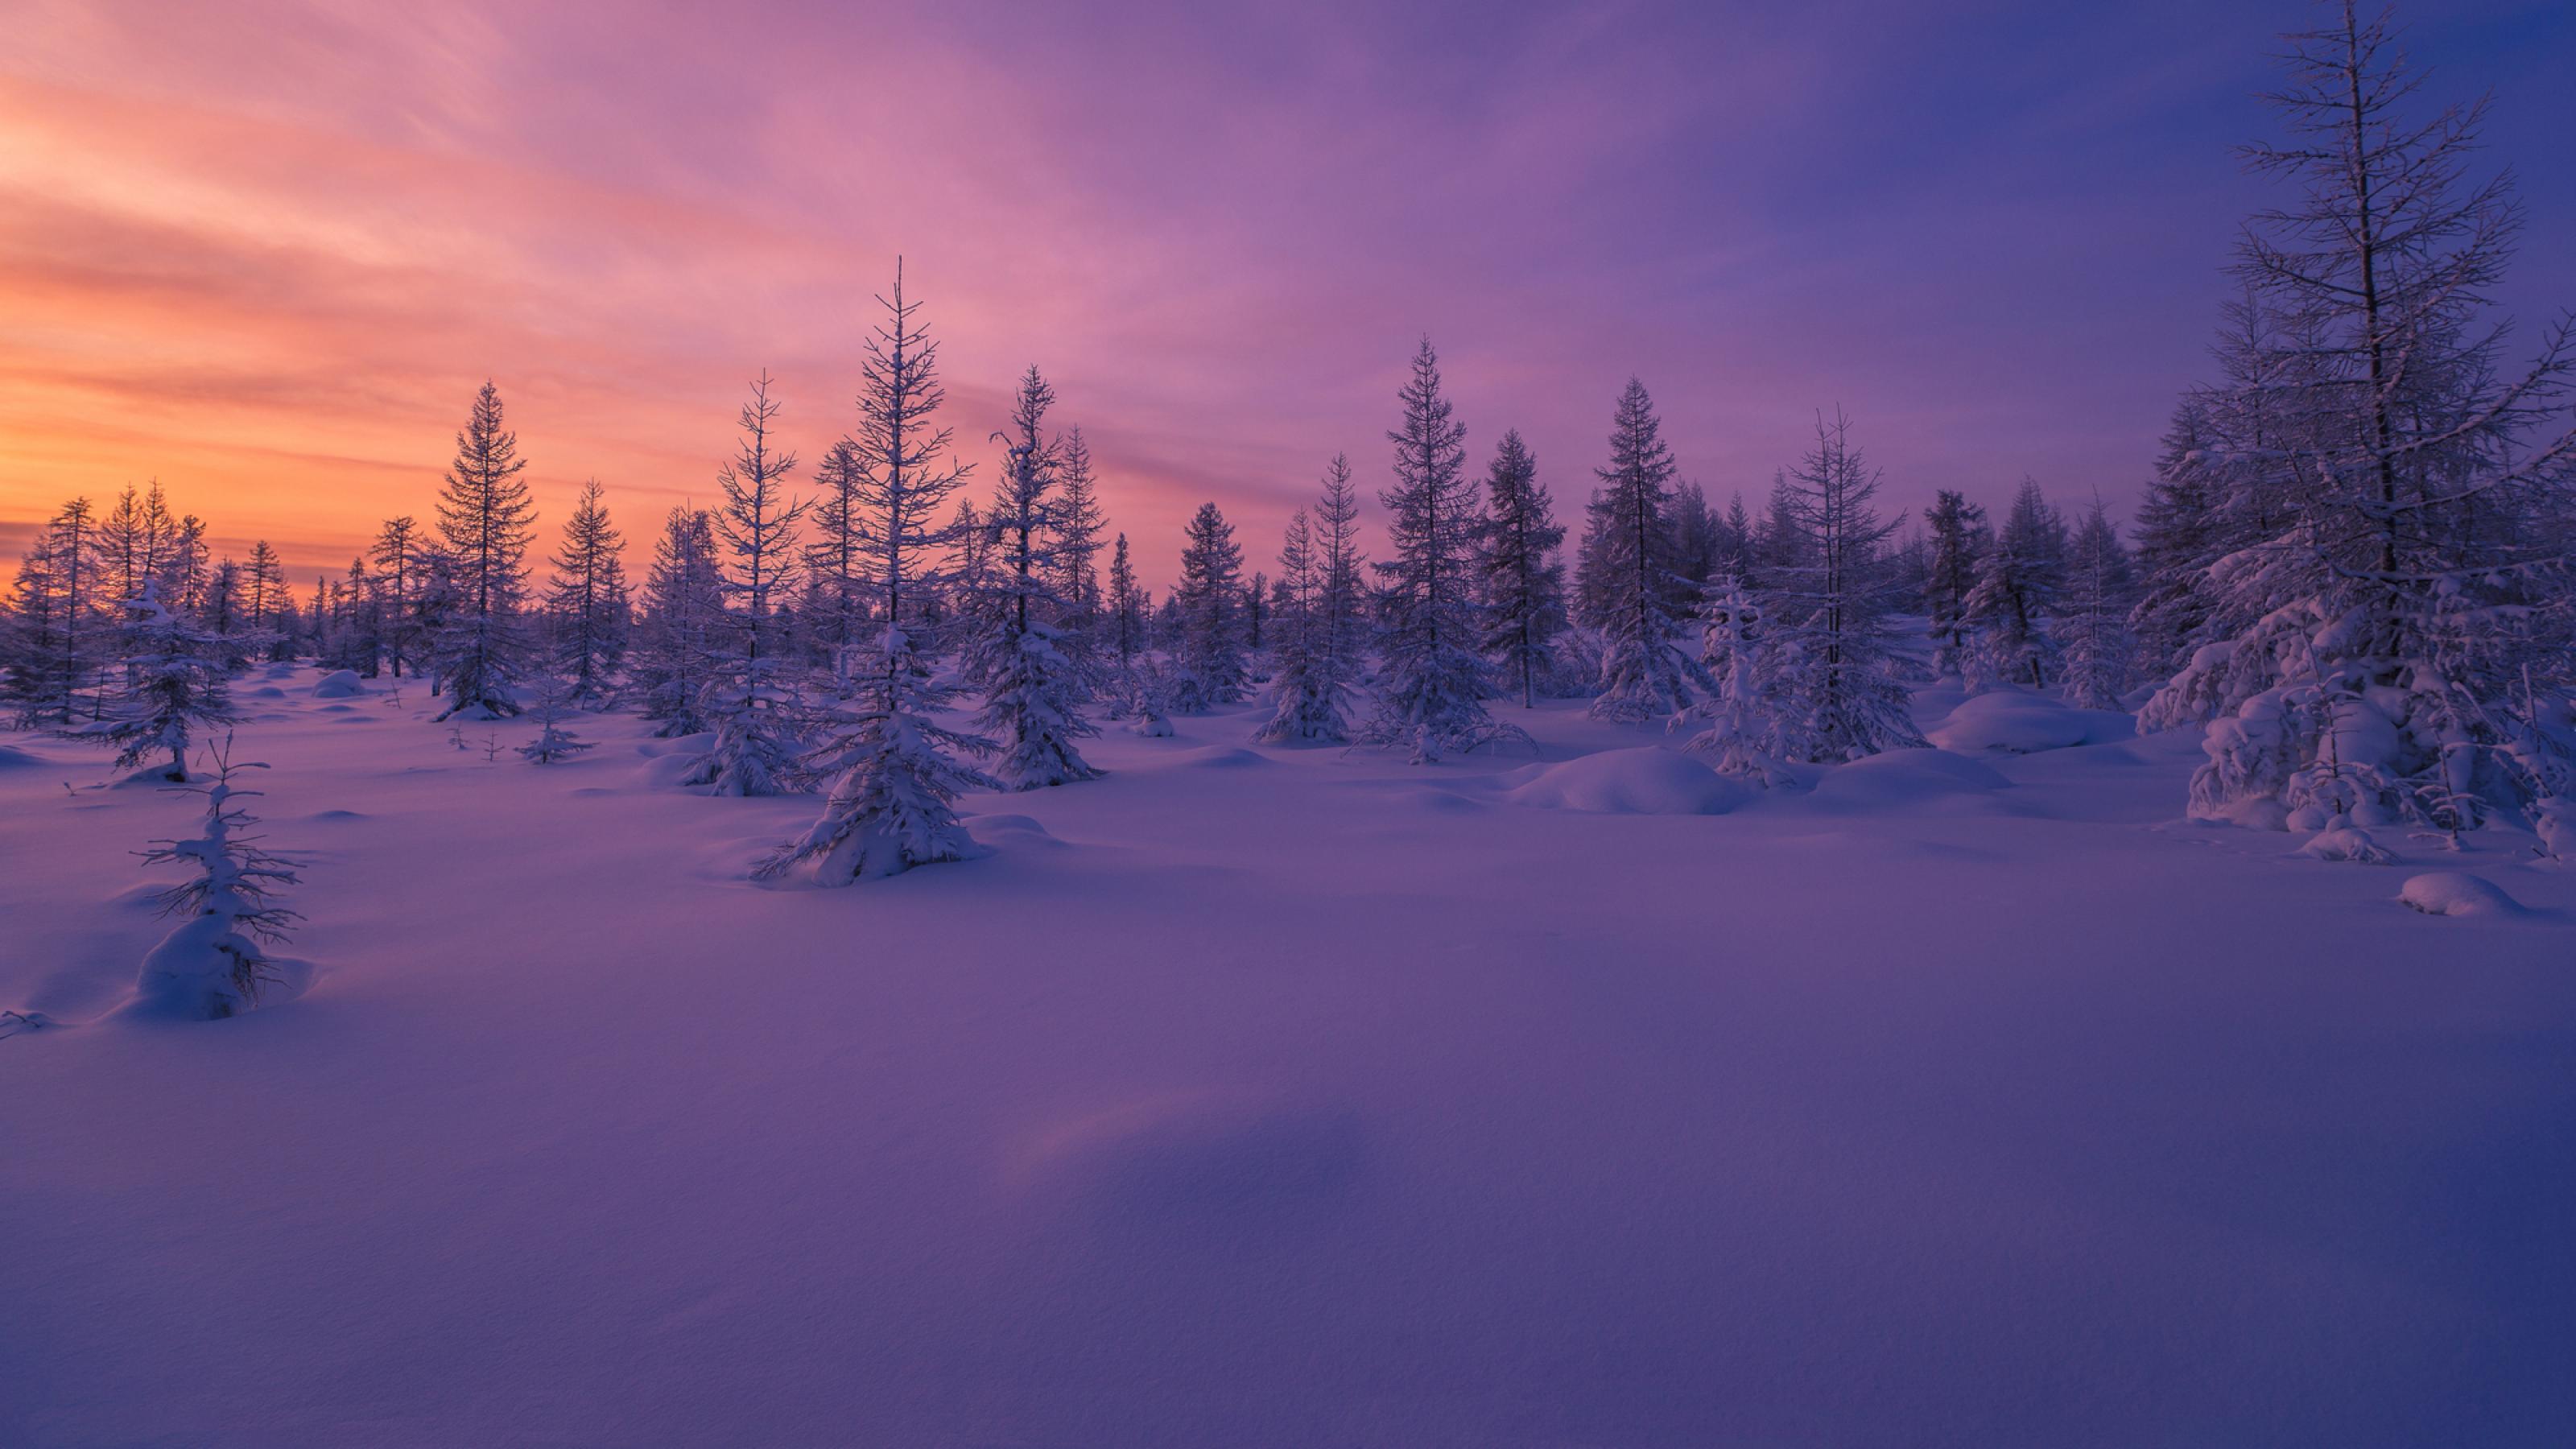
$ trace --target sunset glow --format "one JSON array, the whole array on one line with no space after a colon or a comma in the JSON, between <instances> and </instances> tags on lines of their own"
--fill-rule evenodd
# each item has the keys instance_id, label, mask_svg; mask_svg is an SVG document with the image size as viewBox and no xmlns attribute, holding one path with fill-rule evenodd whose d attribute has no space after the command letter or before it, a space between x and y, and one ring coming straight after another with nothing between
<instances>
[{"instance_id":1,"label":"sunset glow","mask_svg":"<svg viewBox=\"0 0 2576 1449\"><path fill-rule=\"evenodd\" d=\"M958 435L979 462L1016 372L1041 362L1103 462L1106 502L1159 580L1189 507L1214 496L1266 540L1337 449L1374 484L1392 392L1418 335L1439 340L1479 459L1506 425L1521 428L1550 478L1588 477L1619 385L1635 371L1664 405L1685 477L1757 498L1818 407L1850 408L1903 504L1945 485L1994 490L2029 472L2062 496L2133 497L2169 394L2201 364L2215 278L2245 192L2226 148L2251 127L2271 20L2218 4L2034 21L2055 8L1841 6L1428 8L1391 20L1366 7L1258 21L1190 6L703 7L302 4L160 5L38 0L15 7L0 78L0 539L10 553L61 499L156 477L233 552L269 536L299 578L340 565L383 515L423 510L475 385L498 380L532 462L547 537L582 478L598 476L634 523L706 492L745 379L768 367L808 457L849 425L859 331L900 252L945 339ZM2434 59L2467 49L2508 94L2502 148L2544 221L2576 207L2566 87L2507 83L2568 63L2570 27L2552 6L2497 5L2421 27ZM2517 295L2568 296L2576 261L2539 248L2516 274Z\"/></svg>"}]
</instances>

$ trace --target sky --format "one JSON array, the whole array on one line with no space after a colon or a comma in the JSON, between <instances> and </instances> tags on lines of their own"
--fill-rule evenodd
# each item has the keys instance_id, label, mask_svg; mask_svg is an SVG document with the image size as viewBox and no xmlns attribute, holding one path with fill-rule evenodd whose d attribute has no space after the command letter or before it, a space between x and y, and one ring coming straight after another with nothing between
<instances>
[{"instance_id":1,"label":"sky","mask_svg":"<svg viewBox=\"0 0 2576 1449\"><path fill-rule=\"evenodd\" d=\"M12 554L63 499L156 479L232 553L268 537L302 578L345 562L385 516L427 515L475 387L495 380L531 465L546 548L582 479L596 476L637 547L674 503L709 500L748 378L769 370L789 441L810 461L853 424L862 345L898 256L940 342L957 442L987 481L1012 382L1036 363L1093 446L1105 503L1150 584L1175 573L1182 519L1209 498L1235 519L1252 569L1337 450L1382 485L1397 389L1420 337L1436 344L1477 467L1507 426L1528 438L1566 516L1588 495L1621 384L1646 382L1686 477L1756 502L1822 409L1846 409L1896 508L1949 486L1997 503L2027 474L2063 501L2133 502L2175 394L2200 374L2240 219L2271 196L2232 150L2272 131L2260 100L2280 33L2311 20L2305 0L1673 4L946 5L0 0L0 541ZM2530 229L2503 301L2531 333L2576 297L2576 6L2461 0L2400 10L2439 98L2493 91L2488 158L2519 176Z\"/></svg>"}]
</instances>

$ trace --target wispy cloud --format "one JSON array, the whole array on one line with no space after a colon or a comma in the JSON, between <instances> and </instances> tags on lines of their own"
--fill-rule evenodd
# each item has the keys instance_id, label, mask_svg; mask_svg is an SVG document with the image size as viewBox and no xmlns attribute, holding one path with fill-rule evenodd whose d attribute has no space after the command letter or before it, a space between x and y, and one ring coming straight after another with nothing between
<instances>
[{"instance_id":1,"label":"wispy cloud","mask_svg":"<svg viewBox=\"0 0 2576 1449\"><path fill-rule=\"evenodd\" d=\"M1646 377L1688 470L1719 490L1760 488L1817 405L1849 406L1903 503L1944 485L1996 490L2027 471L2069 491L2130 492L2172 391L2196 368L2215 275L2243 191L2223 147L2252 127L2267 19L2219 3L2121 13L2035 4L1894 5L1282 7L767 4L753 7L33 0L0 58L0 525L22 526L68 495L155 476L227 536L278 538L301 567L338 560L387 513L424 511L472 387L499 380L553 516L585 476L606 479L638 534L673 499L705 495L745 376L772 369L808 457L847 423L864 328L899 251L944 341L957 435L976 455L1019 368L1043 365L1107 470L1107 502L1159 577L1188 508L1212 496L1243 518L1256 561L1334 450L1377 472L1396 378L1419 333L1439 340L1476 447L1518 425L1571 501L1581 496L1619 382ZM2502 8L2475 28L2483 46L2571 47L2565 32ZM2576 191L2563 159L2513 156L2544 201ZM2564 248L2532 264L2576 284Z\"/></svg>"}]
</instances>

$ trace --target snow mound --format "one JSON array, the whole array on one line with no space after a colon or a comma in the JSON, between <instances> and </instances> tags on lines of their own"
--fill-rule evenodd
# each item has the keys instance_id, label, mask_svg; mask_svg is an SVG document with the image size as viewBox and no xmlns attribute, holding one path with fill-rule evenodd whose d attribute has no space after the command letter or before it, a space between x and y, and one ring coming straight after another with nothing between
<instances>
[{"instance_id":1,"label":"snow mound","mask_svg":"<svg viewBox=\"0 0 2576 1449\"><path fill-rule=\"evenodd\" d=\"M656 788L679 788L688 777L695 773L705 757L705 751L666 753L653 758L645 771L645 778ZM706 736L693 736L696 740L710 738Z\"/></svg>"},{"instance_id":2,"label":"snow mound","mask_svg":"<svg viewBox=\"0 0 2576 1449\"><path fill-rule=\"evenodd\" d=\"M647 757L662 757L676 754L701 755L711 748L714 737L713 732L699 732L686 735L650 738L639 742L636 746L637 753Z\"/></svg>"},{"instance_id":3,"label":"snow mound","mask_svg":"<svg viewBox=\"0 0 2576 1449\"><path fill-rule=\"evenodd\" d=\"M329 699L341 699L359 695L365 692L356 671L343 669L331 672L321 677L312 687L311 692L314 698Z\"/></svg>"},{"instance_id":4,"label":"snow mound","mask_svg":"<svg viewBox=\"0 0 2576 1449\"><path fill-rule=\"evenodd\" d=\"M282 699L286 697L285 691L274 685L262 685L247 692L249 697L261 699Z\"/></svg>"},{"instance_id":5,"label":"snow mound","mask_svg":"<svg viewBox=\"0 0 2576 1449\"><path fill-rule=\"evenodd\" d=\"M1941 748L1965 753L1996 752L2023 754L2100 743L2133 737L2135 730L2133 718L2116 712L2079 709L2024 690L1998 690L1971 697L1955 707L1941 722L1925 732L1928 739Z\"/></svg>"},{"instance_id":6,"label":"snow mound","mask_svg":"<svg viewBox=\"0 0 2576 1449\"><path fill-rule=\"evenodd\" d=\"M1025 814L990 814L969 817L969 823L977 838L996 844L1008 843L1062 846L1064 842L1051 834L1041 822Z\"/></svg>"},{"instance_id":7,"label":"snow mound","mask_svg":"<svg viewBox=\"0 0 2576 1449\"><path fill-rule=\"evenodd\" d=\"M2525 909L2497 885L2480 877L2459 871L2436 871L2410 877L2401 888L2398 898L2402 904L2424 914L2438 916L2520 915Z\"/></svg>"},{"instance_id":8,"label":"snow mound","mask_svg":"<svg viewBox=\"0 0 2576 1449\"><path fill-rule=\"evenodd\" d=\"M1816 800L1849 807L1880 809L1947 797L1978 794L2009 788L2010 782L1992 768L1970 757L1938 749L1902 749L1869 756L1824 771L1813 793Z\"/></svg>"},{"instance_id":9,"label":"snow mound","mask_svg":"<svg viewBox=\"0 0 2576 1449\"><path fill-rule=\"evenodd\" d=\"M1253 751L1237 747L1211 746L1189 752L1178 757L1180 762L1189 766L1202 768L1233 769L1256 767L1268 763L1264 757Z\"/></svg>"},{"instance_id":10,"label":"snow mound","mask_svg":"<svg viewBox=\"0 0 2576 1449\"><path fill-rule=\"evenodd\" d=\"M1358 1114L1345 1108L1186 1098L1142 1103L1069 1125L1040 1146L1043 1171L1065 1182L1101 1231L1157 1253L1167 1251L1174 1233L1189 1238L1262 1240L1318 1224L1334 1212L1367 1174L1370 1156L1366 1131Z\"/></svg>"},{"instance_id":11,"label":"snow mound","mask_svg":"<svg viewBox=\"0 0 2576 1449\"><path fill-rule=\"evenodd\" d=\"M2392 864L2395 858L2365 830L2351 825L2340 825L2320 831L2301 848L2301 853L2320 860L2366 864Z\"/></svg>"},{"instance_id":12,"label":"snow mound","mask_svg":"<svg viewBox=\"0 0 2576 1449\"><path fill-rule=\"evenodd\" d=\"M1433 788L1426 788L1414 792L1409 798L1419 808L1437 813L1451 814L1480 812L1489 808L1486 803L1451 791Z\"/></svg>"},{"instance_id":13,"label":"snow mound","mask_svg":"<svg viewBox=\"0 0 2576 1449\"><path fill-rule=\"evenodd\" d=\"M0 770L9 770L34 767L41 763L36 757L19 748L8 746L0 746Z\"/></svg>"},{"instance_id":14,"label":"snow mound","mask_svg":"<svg viewBox=\"0 0 2576 1449\"><path fill-rule=\"evenodd\" d=\"M1721 814L1738 807L1751 797L1751 787L1723 777L1703 763L1669 750L1651 746L1604 751L1554 765L1524 767L1505 778L1513 787L1504 798L1523 806L1616 814Z\"/></svg>"}]
</instances>

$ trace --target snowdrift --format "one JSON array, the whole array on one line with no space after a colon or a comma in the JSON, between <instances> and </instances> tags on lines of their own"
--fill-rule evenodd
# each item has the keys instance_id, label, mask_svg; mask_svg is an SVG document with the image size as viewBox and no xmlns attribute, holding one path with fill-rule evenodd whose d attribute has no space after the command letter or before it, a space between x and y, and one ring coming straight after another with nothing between
<instances>
[{"instance_id":1,"label":"snowdrift","mask_svg":"<svg viewBox=\"0 0 2576 1449\"><path fill-rule=\"evenodd\" d=\"M1721 814L1745 804L1753 792L1747 785L1726 778L1691 758L1655 746L1597 752L1555 765L1526 767L1506 776L1506 800L1525 806L1615 814Z\"/></svg>"},{"instance_id":2,"label":"snowdrift","mask_svg":"<svg viewBox=\"0 0 2576 1449\"><path fill-rule=\"evenodd\" d=\"M1943 749L1967 753L1993 752L2024 754L2129 739L2136 733L2133 717L2118 712L2080 709L2024 690L2006 689L1976 695L1959 704L1943 720L1926 731L1926 737Z\"/></svg>"},{"instance_id":3,"label":"snowdrift","mask_svg":"<svg viewBox=\"0 0 2576 1449\"><path fill-rule=\"evenodd\" d=\"M359 695L364 692L359 676L354 670L339 670L326 674L312 686L312 696L318 699L341 699Z\"/></svg>"},{"instance_id":4,"label":"snowdrift","mask_svg":"<svg viewBox=\"0 0 2576 1449\"><path fill-rule=\"evenodd\" d=\"M2011 782L1990 767L1974 759L1942 749L1904 749L1874 755L1824 771L1811 797L1820 803L1865 810L1886 809L1950 797L1971 796L2008 788Z\"/></svg>"},{"instance_id":5,"label":"snowdrift","mask_svg":"<svg viewBox=\"0 0 2576 1449\"><path fill-rule=\"evenodd\" d=\"M2402 886L2398 898L2402 904L2423 914L2437 916L2506 916L2523 914L2525 909L2500 887L2480 877L2459 871L2437 871L2412 876Z\"/></svg>"}]
</instances>

